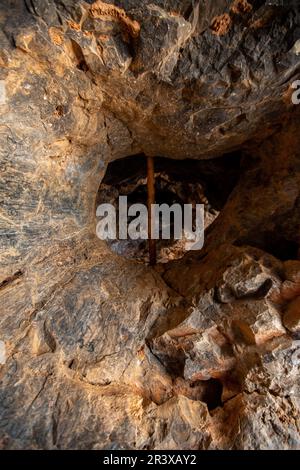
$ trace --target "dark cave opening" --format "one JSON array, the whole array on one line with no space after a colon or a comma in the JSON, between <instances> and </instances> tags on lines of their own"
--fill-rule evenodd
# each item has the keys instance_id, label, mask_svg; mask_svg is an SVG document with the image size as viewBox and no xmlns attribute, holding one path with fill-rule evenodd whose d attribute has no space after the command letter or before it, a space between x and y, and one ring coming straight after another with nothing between
<instances>
[{"instance_id":1,"label":"dark cave opening","mask_svg":"<svg viewBox=\"0 0 300 470\"><path fill-rule=\"evenodd\" d=\"M176 160L160 157L155 157L155 174L156 204L166 204L170 206L178 203L183 210L184 204L191 204L194 210L197 204L204 204L204 224L205 230L213 223L220 213L239 178L240 170L241 153L237 152L219 158L199 161L191 159L181 160ZM101 204L112 204L118 213L118 204L119 196L127 196L128 208L134 204L142 204L147 205L147 169L146 158L143 154L139 154L114 161L108 165L107 170L99 189L96 202L97 207ZM112 251L128 259L132 259L144 263L148 263L148 243L145 239L132 240L128 239L124 240L117 237L106 241ZM174 238L174 218L172 213L170 220L170 230L171 236L170 240L157 239L157 257L159 263L165 263L172 260L181 258L188 250L188 244L186 239L179 240ZM128 217L128 223L132 220Z\"/></svg>"},{"instance_id":2,"label":"dark cave opening","mask_svg":"<svg viewBox=\"0 0 300 470\"><path fill-rule=\"evenodd\" d=\"M206 404L209 411L212 411L218 407L221 407L223 403L222 399L223 389L223 384L221 380L217 378L211 378L207 380L199 380L192 382L185 380L181 377L177 377L174 381L174 392L179 395L183 395L193 400L200 401Z\"/></svg>"},{"instance_id":3,"label":"dark cave opening","mask_svg":"<svg viewBox=\"0 0 300 470\"><path fill-rule=\"evenodd\" d=\"M202 401L207 404L208 410L211 411L220 406L222 406L222 397L223 387L222 382L218 379L211 378L211 379L206 382L202 382L202 386L204 383L204 390L202 398Z\"/></svg>"}]
</instances>

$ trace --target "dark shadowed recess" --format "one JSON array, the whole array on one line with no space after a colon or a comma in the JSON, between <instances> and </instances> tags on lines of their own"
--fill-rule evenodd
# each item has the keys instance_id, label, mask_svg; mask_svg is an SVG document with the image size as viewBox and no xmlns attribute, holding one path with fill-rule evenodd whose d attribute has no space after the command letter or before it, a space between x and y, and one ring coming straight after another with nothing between
<instances>
[{"instance_id":1,"label":"dark shadowed recess","mask_svg":"<svg viewBox=\"0 0 300 470\"><path fill-rule=\"evenodd\" d=\"M220 211L224 206L228 198L239 179L240 172L241 152L235 152L216 159L204 160L197 161L192 159L180 160L175 160L159 157L155 157L155 173L165 172L175 182L199 183L203 186L205 195L214 209ZM136 155L115 161L109 164L104 178L102 183L107 185L118 186L132 183L140 178L146 177L146 157L143 155Z\"/></svg>"},{"instance_id":2,"label":"dark shadowed recess","mask_svg":"<svg viewBox=\"0 0 300 470\"><path fill-rule=\"evenodd\" d=\"M269 253L282 261L298 259L298 250L299 248L298 243L292 240L288 239L286 235L282 233L277 229L273 231L266 231L255 233L254 232L250 234L246 237L241 238L234 243L235 246L251 245L252 246L263 250Z\"/></svg>"}]
</instances>

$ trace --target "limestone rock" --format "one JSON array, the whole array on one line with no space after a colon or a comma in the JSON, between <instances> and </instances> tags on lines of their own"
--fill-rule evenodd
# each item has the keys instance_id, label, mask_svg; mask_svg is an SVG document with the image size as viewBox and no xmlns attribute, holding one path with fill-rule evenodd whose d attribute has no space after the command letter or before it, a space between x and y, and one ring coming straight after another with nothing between
<instances>
[{"instance_id":1,"label":"limestone rock","mask_svg":"<svg viewBox=\"0 0 300 470\"><path fill-rule=\"evenodd\" d=\"M217 445L213 448L227 448L231 445L230 449L239 449L243 441L243 449L249 449L274 450L279 448L285 450L299 448L299 436L295 419L297 412L298 400L290 400L283 398L275 397L270 394L262 395L255 393L248 395L245 394L239 395L225 404L224 411L217 410L213 418L214 423L213 427L214 441ZM261 439L258 445L252 437L259 432ZM226 433L228 422L230 431ZM223 424L219 425L223 418Z\"/></svg>"},{"instance_id":2,"label":"limestone rock","mask_svg":"<svg viewBox=\"0 0 300 470\"><path fill-rule=\"evenodd\" d=\"M299 6L289 3L280 8L263 1L96 0L0 0L0 202L0 343L6 357L0 359L0 448L6 449L300 449L299 418L299 326L300 166L299 107L292 103L293 84L299 77ZM154 268L117 256L96 235L95 203L108 164L133 155L143 160L143 154L168 158L170 162L191 159L204 163L208 182L220 158L227 154L223 168L207 189L220 202L220 214L207 229L203 251L187 253L182 259ZM226 169L239 153L237 172L233 181Z\"/></svg>"},{"instance_id":3,"label":"limestone rock","mask_svg":"<svg viewBox=\"0 0 300 470\"><path fill-rule=\"evenodd\" d=\"M244 302L233 306L233 311L232 328L237 329L246 342L250 343L254 343L258 345L262 344L274 337L284 335L286 332L282 324L280 313L276 310L272 304L265 300L260 301Z\"/></svg>"}]
</instances>

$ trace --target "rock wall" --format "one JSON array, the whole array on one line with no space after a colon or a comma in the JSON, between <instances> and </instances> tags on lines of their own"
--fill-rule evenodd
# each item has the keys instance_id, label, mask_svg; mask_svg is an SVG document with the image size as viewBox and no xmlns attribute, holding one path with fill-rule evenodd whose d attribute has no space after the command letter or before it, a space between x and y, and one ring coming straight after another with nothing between
<instances>
[{"instance_id":1,"label":"rock wall","mask_svg":"<svg viewBox=\"0 0 300 470\"><path fill-rule=\"evenodd\" d=\"M299 8L288 2L286 7L269 6L263 1L137 1L13 0L0 3L0 153L1 168L0 257L0 340L5 343L6 361L0 367L0 444L2 448L134 449L299 449L299 324L300 266L299 256L300 184L299 107L292 104L292 84L299 76L300 63L296 43L299 38ZM209 229L204 249L157 270L117 257L95 235L95 203L98 189L109 161L143 152L175 159L212 159L238 149L244 154L240 180L219 217Z\"/></svg>"}]
</instances>

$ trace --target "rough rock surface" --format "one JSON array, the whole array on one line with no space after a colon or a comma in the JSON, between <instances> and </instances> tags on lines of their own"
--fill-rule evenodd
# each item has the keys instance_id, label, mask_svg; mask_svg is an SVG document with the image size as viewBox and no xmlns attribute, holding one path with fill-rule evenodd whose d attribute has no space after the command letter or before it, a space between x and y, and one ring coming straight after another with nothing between
<instances>
[{"instance_id":1,"label":"rough rock surface","mask_svg":"<svg viewBox=\"0 0 300 470\"><path fill-rule=\"evenodd\" d=\"M113 1L37 0L0 1L0 158L1 164L0 211L0 340L5 343L6 363L0 365L0 448L93 449L300 449L300 392L299 323L300 267L300 161L299 106L292 105L293 82L299 77L300 59L295 45L299 39L299 8L288 2L286 7L268 6L266 1L117 0ZM176 159L211 159L236 150L243 152L240 179L217 220L209 228L204 249L155 270L116 256L95 235L95 199L108 162L141 152Z\"/></svg>"}]
</instances>

